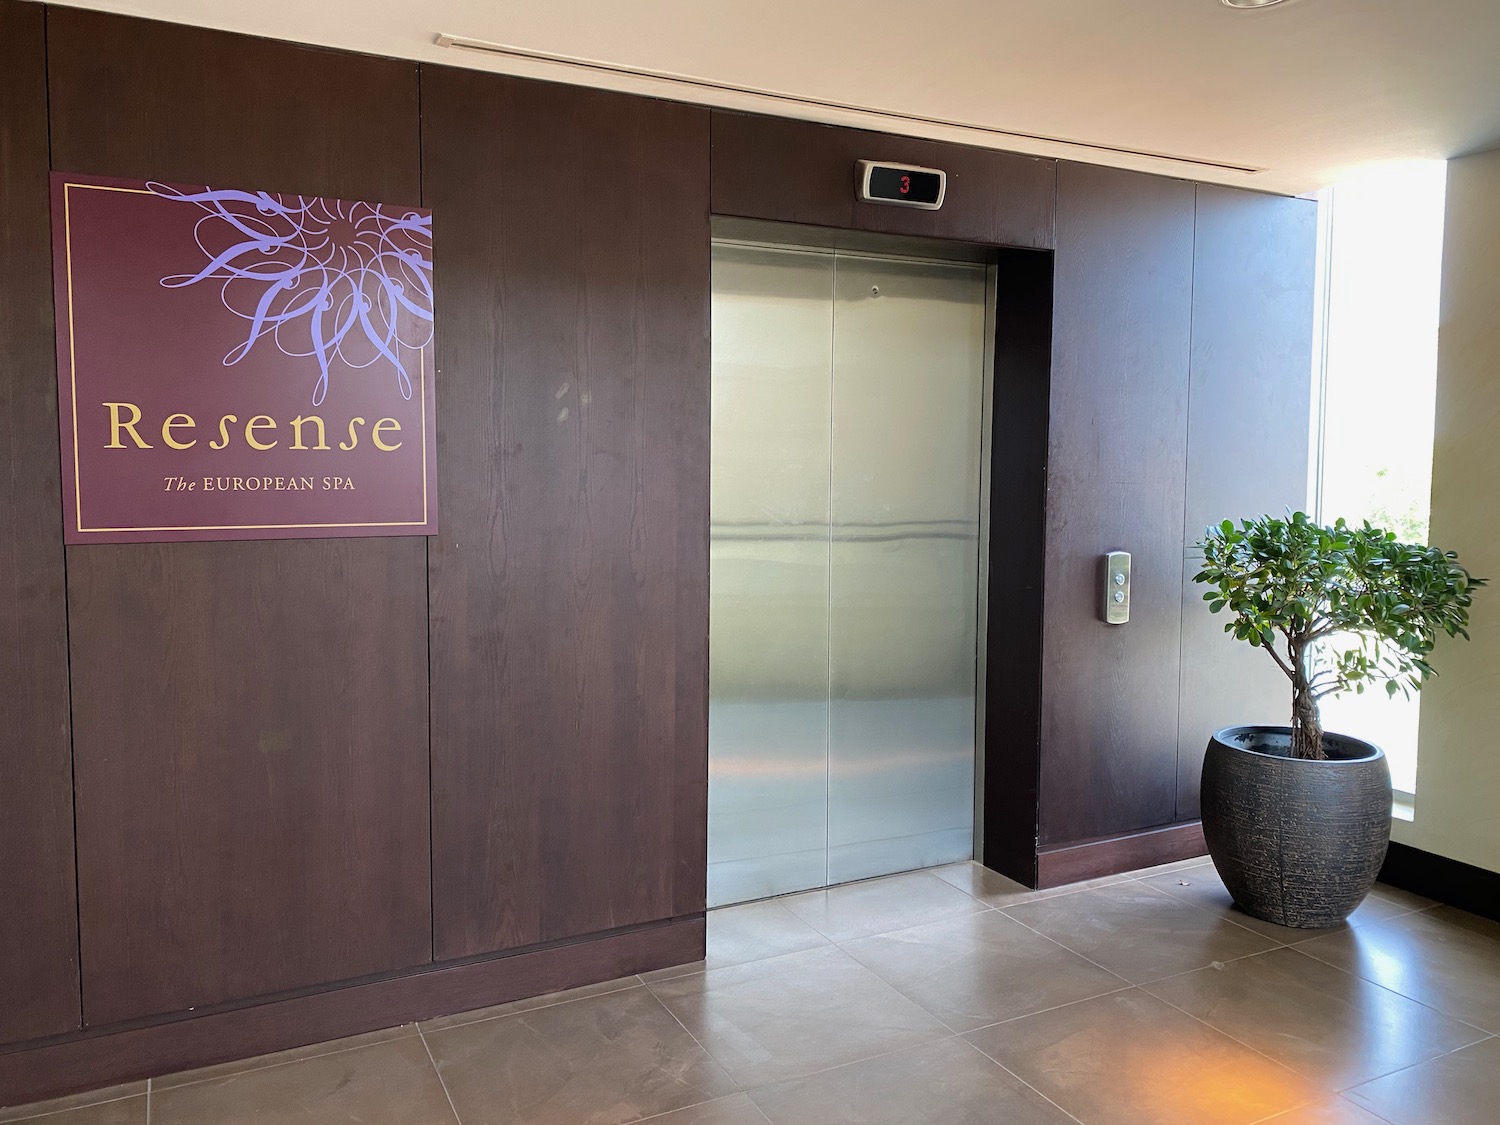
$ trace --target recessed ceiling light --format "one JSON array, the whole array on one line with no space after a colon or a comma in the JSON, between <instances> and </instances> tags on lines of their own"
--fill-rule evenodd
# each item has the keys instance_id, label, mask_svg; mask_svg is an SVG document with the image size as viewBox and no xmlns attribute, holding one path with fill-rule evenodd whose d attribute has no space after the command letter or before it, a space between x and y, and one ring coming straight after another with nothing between
<instances>
[{"instance_id":1,"label":"recessed ceiling light","mask_svg":"<svg viewBox=\"0 0 1500 1125\"><path fill-rule=\"evenodd\" d=\"M1287 0L1221 0L1222 4L1227 7L1237 9L1254 9L1265 8L1287 2Z\"/></svg>"}]
</instances>

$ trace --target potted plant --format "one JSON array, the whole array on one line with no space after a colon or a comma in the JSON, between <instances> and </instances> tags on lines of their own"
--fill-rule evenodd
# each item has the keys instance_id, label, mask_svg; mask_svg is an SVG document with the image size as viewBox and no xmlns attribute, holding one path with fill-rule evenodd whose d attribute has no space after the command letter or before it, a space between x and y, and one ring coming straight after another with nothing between
<instances>
[{"instance_id":1,"label":"potted plant","mask_svg":"<svg viewBox=\"0 0 1500 1125\"><path fill-rule=\"evenodd\" d=\"M1232 614L1224 631L1265 651L1290 681L1290 726L1242 726L1220 729L1209 741L1202 774L1202 819L1206 842L1216 868L1239 907L1256 917L1290 927L1327 927L1341 922L1358 906L1376 879L1389 842L1392 792L1385 753L1373 744L1322 730L1318 703L1329 695L1382 684L1389 695L1417 691L1434 671L1427 660L1439 635L1465 637L1473 591L1485 582L1470 575L1451 551L1398 541L1393 534L1371 526L1350 527L1343 519L1324 527L1298 511L1285 518L1266 517L1209 528L1201 545L1204 566L1194 579L1210 588L1204 596L1211 611Z\"/></svg>"}]
</instances>

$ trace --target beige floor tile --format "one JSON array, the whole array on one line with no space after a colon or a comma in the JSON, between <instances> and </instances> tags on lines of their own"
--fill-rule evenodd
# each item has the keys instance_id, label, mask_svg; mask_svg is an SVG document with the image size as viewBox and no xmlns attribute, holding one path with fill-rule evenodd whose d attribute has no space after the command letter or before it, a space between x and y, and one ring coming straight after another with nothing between
<instances>
[{"instance_id":1,"label":"beige floor tile","mask_svg":"<svg viewBox=\"0 0 1500 1125\"><path fill-rule=\"evenodd\" d=\"M1298 943L1315 937L1429 908L1435 905L1432 901L1399 889L1378 884L1344 924L1322 930L1294 929L1256 918L1244 912L1236 905L1213 866L1209 865L1147 877L1143 882L1284 944Z\"/></svg>"},{"instance_id":2,"label":"beige floor tile","mask_svg":"<svg viewBox=\"0 0 1500 1125\"><path fill-rule=\"evenodd\" d=\"M153 1080L152 1087L154 1092L212 1079L335 1053L417 1035L416 1025L409 1024L394 1028L377 1031L366 1034L313 1044L289 1050L163 1076Z\"/></svg>"},{"instance_id":3,"label":"beige floor tile","mask_svg":"<svg viewBox=\"0 0 1500 1125\"><path fill-rule=\"evenodd\" d=\"M629 988L639 987L642 982L639 977L631 976L502 1004L435 1018L422 1022L420 1026L425 1033L465 1024L601 995L605 995Z\"/></svg>"},{"instance_id":4,"label":"beige floor tile","mask_svg":"<svg viewBox=\"0 0 1500 1125\"><path fill-rule=\"evenodd\" d=\"M965 1037L1086 1125L1246 1125L1317 1099L1323 1092L1302 1077L1146 993L1134 989L988 1027Z\"/></svg>"},{"instance_id":5,"label":"beige floor tile","mask_svg":"<svg viewBox=\"0 0 1500 1125\"><path fill-rule=\"evenodd\" d=\"M353 1125L454 1125L454 1115L420 1037L408 1037L181 1086L151 1093L151 1125Z\"/></svg>"},{"instance_id":6,"label":"beige floor tile","mask_svg":"<svg viewBox=\"0 0 1500 1125\"><path fill-rule=\"evenodd\" d=\"M1500 923L1451 906L1439 905L1431 910L1432 916L1450 924L1458 926L1495 941L1500 941Z\"/></svg>"},{"instance_id":7,"label":"beige floor tile","mask_svg":"<svg viewBox=\"0 0 1500 1125\"><path fill-rule=\"evenodd\" d=\"M57 1115L66 1110L80 1109L102 1103L121 1101L146 1093L148 1083L140 1081L39 1102L0 1108L0 1122L13 1122L47 1114ZM53 1119L61 1125L72 1125L59 1116Z\"/></svg>"},{"instance_id":8,"label":"beige floor tile","mask_svg":"<svg viewBox=\"0 0 1500 1125\"><path fill-rule=\"evenodd\" d=\"M427 1043L464 1125L618 1125L736 1093L736 1085L644 986L426 1033Z\"/></svg>"},{"instance_id":9,"label":"beige floor tile","mask_svg":"<svg viewBox=\"0 0 1500 1125\"><path fill-rule=\"evenodd\" d=\"M1034 902L1093 888L1129 881L1130 874L1120 874L1041 890L1033 889L972 861L933 869L930 873L940 878L985 904L999 908L1026 902Z\"/></svg>"},{"instance_id":10,"label":"beige floor tile","mask_svg":"<svg viewBox=\"0 0 1500 1125\"><path fill-rule=\"evenodd\" d=\"M926 872L915 872L792 895L778 900L785 908L832 941L851 940L986 909L985 905L939 878Z\"/></svg>"},{"instance_id":11,"label":"beige floor tile","mask_svg":"<svg viewBox=\"0 0 1500 1125\"><path fill-rule=\"evenodd\" d=\"M1350 1091L1347 1097L1395 1125L1494 1125L1500 1118L1500 1038L1494 1038L1454 1053L1384 1077Z\"/></svg>"},{"instance_id":12,"label":"beige floor tile","mask_svg":"<svg viewBox=\"0 0 1500 1125\"><path fill-rule=\"evenodd\" d=\"M1135 880L1057 898L1006 908L1004 912L1133 983L1142 983L1275 948L1276 942Z\"/></svg>"},{"instance_id":13,"label":"beige floor tile","mask_svg":"<svg viewBox=\"0 0 1500 1125\"><path fill-rule=\"evenodd\" d=\"M1158 876L1193 869L1204 866L1213 866L1210 856L1205 855L1158 865L1129 872L1130 877L1137 879L1147 879Z\"/></svg>"},{"instance_id":14,"label":"beige floor tile","mask_svg":"<svg viewBox=\"0 0 1500 1125\"><path fill-rule=\"evenodd\" d=\"M1281 945L1308 939L1312 934L1258 919L1242 911L1235 903L1213 866L1209 865L1146 877L1141 880L1144 884L1262 935Z\"/></svg>"},{"instance_id":15,"label":"beige floor tile","mask_svg":"<svg viewBox=\"0 0 1500 1125\"><path fill-rule=\"evenodd\" d=\"M1296 949L1492 1033L1500 1033L1500 926L1444 906L1346 930L1298 944Z\"/></svg>"},{"instance_id":16,"label":"beige floor tile","mask_svg":"<svg viewBox=\"0 0 1500 1125\"><path fill-rule=\"evenodd\" d=\"M649 984L655 982L704 972L707 968L707 961L700 960L650 971L640 974L639 978L642 983Z\"/></svg>"},{"instance_id":17,"label":"beige floor tile","mask_svg":"<svg viewBox=\"0 0 1500 1125\"><path fill-rule=\"evenodd\" d=\"M751 1095L773 1125L1037 1125L1072 1125L1071 1118L962 1039L950 1039L756 1090Z\"/></svg>"},{"instance_id":18,"label":"beige floor tile","mask_svg":"<svg viewBox=\"0 0 1500 1125\"><path fill-rule=\"evenodd\" d=\"M706 959L642 974L640 979L648 983L818 947L830 944L830 940L787 909L785 897L737 905L715 908L707 912Z\"/></svg>"},{"instance_id":19,"label":"beige floor tile","mask_svg":"<svg viewBox=\"0 0 1500 1125\"><path fill-rule=\"evenodd\" d=\"M1001 906L1024 901L1039 893L1005 876L984 867L976 862L963 862L933 869L930 873L979 901L994 906Z\"/></svg>"},{"instance_id":20,"label":"beige floor tile","mask_svg":"<svg viewBox=\"0 0 1500 1125\"><path fill-rule=\"evenodd\" d=\"M24 1121L39 1125L147 1125L148 1119L147 1098L143 1093L125 1098L71 1108L55 1108L40 1116L19 1118L3 1117L4 1121Z\"/></svg>"},{"instance_id":21,"label":"beige floor tile","mask_svg":"<svg viewBox=\"0 0 1500 1125\"><path fill-rule=\"evenodd\" d=\"M641 1125L768 1125L766 1118L745 1093L740 1094L672 1112L645 1120Z\"/></svg>"},{"instance_id":22,"label":"beige floor tile","mask_svg":"<svg viewBox=\"0 0 1500 1125\"><path fill-rule=\"evenodd\" d=\"M1420 910L1430 909L1438 906L1439 902L1406 890L1383 883L1377 883L1372 889L1369 897L1361 908L1374 902L1376 908L1367 915L1372 921L1376 917L1391 917Z\"/></svg>"},{"instance_id":23,"label":"beige floor tile","mask_svg":"<svg viewBox=\"0 0 1500 1125\"><path fill-rule=\"evenodd\" d=\"M706 968L718 968L815 948L829 944L829 939L791 911L778 899L710 910L707 916L707 955L704 964Z\"/></svg>"},{"instance_id":24,"label":"beige floor tile","mask_svg":"<svg viewBox=\"0 0 1500 1125\"><path fill-rule=\"evenodd\" d=\"M1329 1089L1337 1092L1486 1038L1486 1033L1454 1020L1416 1002L1293 950L1285 948L1152 983L1146 990Z\"/></svg>"},{"instance_id":25,"label":"beige floor tile","mask_svg":"<svg viewBox=\"0 0 1500 1125\"><path fill-rule=\"evenodd\" d=\"M1378 1117L1340 1096L1333 1096L1318 1102L1267 1119L1257 1125L1389 1125L1383 1118Z\"/></svg>"},{"instance_id":26,"label":"beige floor tile","mask_svg":"<svg viewBox=\"0 0 1500 1125\"><path fill-rule=\"evenodd\" d=\"M784 1080L948 1036L945 1026L841 950L831 946L651 984L664 1003L743 1087Z\"/></svg>"},{"instance_id":27,"label":"beige floor tile","mask_svg":"<svg viewBox=\"0 0 1500 1125\"><path fill-rule=\"evenodd\" d=\"M997 911L991 910L844 944L844 950L955 1031L969 1031L988 1024L1128 987L1125 981Z\"/></svg>"}]
</instances>

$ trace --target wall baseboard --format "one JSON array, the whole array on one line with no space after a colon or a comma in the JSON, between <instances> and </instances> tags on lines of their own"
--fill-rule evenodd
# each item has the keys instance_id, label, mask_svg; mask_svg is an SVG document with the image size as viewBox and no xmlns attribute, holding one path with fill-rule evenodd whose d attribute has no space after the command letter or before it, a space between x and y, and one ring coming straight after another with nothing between
<instances>
[{"instance_id":1,"label":"wall baseboard","mask_svg":"<svg viewBox=\"0 0 1500 1125\"><path fill-rule=\"evenodd\" d=\"M1471 865L1393 841L1390 845L1379 876L1379 881L1500 922L1500 873Z\"/></svg>"},{"instance_id":2,"label":"wall baseboard","mask_svg":"<svg viewBox=\"0 0 1500 1125\"><path fill-rule=\"evenodd\" d=\"M1037 856L1037 887L1047 888L1200 856L1207 854L1201 822L1194 821L1135 832L1039 849Z\"/></svg>"},{"instance_id":3,"label":"wall baseboard","mask_svg":"<svg viewBox=\"0 0 1500 1125\"><path fill-rule=\"evenodd\" d=\"M336 1039L442 1015L481 1008L702 959L706 933L703 914L546 947L528 949L464 963L426 966L398 976L142 1026L102 1028L0 1050L0 1106L10 1106Z\"/></svg>"}]
</instances>

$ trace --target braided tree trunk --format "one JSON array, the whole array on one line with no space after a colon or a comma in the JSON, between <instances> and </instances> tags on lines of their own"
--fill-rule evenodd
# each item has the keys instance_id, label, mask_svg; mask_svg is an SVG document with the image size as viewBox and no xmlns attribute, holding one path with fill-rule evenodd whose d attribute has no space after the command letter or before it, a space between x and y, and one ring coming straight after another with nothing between
<instances>
[{"instance_id":1,"label":"braided tree trunk","mask_svg":"<svg viewBox=\"0 0 1500 1125\"><path fill-rule=\"evenodd\" d=\"M1292 720L1292 753L1295 758L1324 760L1327 756L1322 747L1322 731L1318 705L1307 677L1301 651L1295 654L1295 669Z\"/></svg>"}]
</instances>

